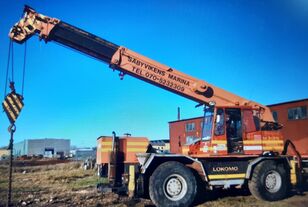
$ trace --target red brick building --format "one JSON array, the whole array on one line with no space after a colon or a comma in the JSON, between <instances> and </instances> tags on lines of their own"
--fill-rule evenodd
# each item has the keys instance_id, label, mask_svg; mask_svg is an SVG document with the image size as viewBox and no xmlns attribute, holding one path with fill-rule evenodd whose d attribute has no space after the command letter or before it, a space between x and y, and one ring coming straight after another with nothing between
<instances>
[{"instance_id":1,"label":"red brick building","mask_svg":"<svg viewBox=\"0 0 308 207\"><path fill-rule=\"evenodd\" d=\"M273 115L274 119L283 125L282 134L285 139L291 139L296 146L298 150L303 154L308 154L308 103L308 99L299 100L269 105L267 106L271 108ZM194 117L196 118L185 119L173 121L169 122L170 151L173 153L181 153L181 146L189 143L197 138L201 138L202 131L203 117Z\"/></svg>"},{"instance_id":2,"label":"red brick building","mask_svg":"<svg viewBox=\"0 0 308 207\"><path fill-rule=\"evenodd\" d=\"M181 153L181 146L189 143L192 139L196 138L200 138L202 134L202 132L203 117L197 117L195 118L185 119L174 121L169 122L169 127L170 147L170 152L173 153Z\"/></svg>"},{"instance_id":3,"label":"red brick building","mask_svg":"<svg viewBox=\"0 0 308 207\"><path fill-rule=\"evenodd\" d=\"M274 119L283 125L282 132L284 139L291 139L295 145L298 151L304 154L308 154L308 99L299 100L281 103L276 104L268 105L271 109L273 114Z\"/></svg>"}]
</instances>

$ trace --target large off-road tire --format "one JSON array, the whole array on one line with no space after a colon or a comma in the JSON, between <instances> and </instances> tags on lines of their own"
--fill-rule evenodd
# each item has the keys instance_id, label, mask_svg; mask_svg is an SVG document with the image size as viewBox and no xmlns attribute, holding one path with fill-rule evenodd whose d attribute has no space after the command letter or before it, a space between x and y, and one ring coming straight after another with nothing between
<instances>
[{"instance_id":1,"label":"large off-road tire","mask_svg":"<svg viewBox=\"0 0 308 207\"><path fill-rule=\"evenodd\" d=\"M253 172L252 178L248 183L249 190L253 196L260 200L273 201L280 200L286 197L288 191L289 183L289 176L284 165L282 164L278 164L274 161L264 161L256 166Z\"/></svg>"},{"instance_id":2,"label":"large off-road tire","mask_svg":"<svg viewBox=\"0 0 308 207\"><path fill-rule=\"evenodd\" d=\"M155 205L159 207L164 206L181 206L185 207L190 206L193 202L197 192L197 187L196 180L191 170L182 164L178 162L173 161L169 161L162 164L157 167L151 176L149 182L149 194L151 199Z\"/></svg>"}]
</instances>

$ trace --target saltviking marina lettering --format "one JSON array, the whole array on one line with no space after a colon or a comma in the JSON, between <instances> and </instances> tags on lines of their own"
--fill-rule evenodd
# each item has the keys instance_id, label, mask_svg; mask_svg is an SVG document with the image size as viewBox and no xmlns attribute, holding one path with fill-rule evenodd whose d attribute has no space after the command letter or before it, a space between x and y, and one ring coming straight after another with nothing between
<instances>
[{"instance_id":1,"label":"saltviking marina lettering","mask_svg":"<svg viewBox=\"0 0 308 207\"><path fill-rule=\"evenodd\" d=\"M189 81L183 79L172 74L170 74L169 73L168 78L174 80L183 84L189 86Z\"/></svg>"},{"instance_id":2,"label":"saltviking marina lettering","mask_svg":"<svg viewBox=\"0 0 308 207\"><path fill-rule=\"evenodd\" d=\"M141 67L155 73L161 76L165 76L166 75L166 71L164 71L152 66L137 59L130 56L127 56L129 62L130 62L139 67L139 68L133 66L133 72L134 72L140 75L143 75ZM184 85L189 86L190 86L190 82L184 79L173 74L171 74L169 73L167 77L168 77L168 79L172 80Z\"/></svg>"},{"instance_id":3,"label":"saltviking marina lettering","mask_svg":"<svg viewBox=\"0 0 308 207\"><path fill-rule=\"evenodd\" d=\"M136 65L142 68L144 68L153 72L162 76L165 76L165 71L159 70L159 69L148 64L136 59L132 57L128 56L128 61L135 64Z\"/></svg>"}]
</instances>

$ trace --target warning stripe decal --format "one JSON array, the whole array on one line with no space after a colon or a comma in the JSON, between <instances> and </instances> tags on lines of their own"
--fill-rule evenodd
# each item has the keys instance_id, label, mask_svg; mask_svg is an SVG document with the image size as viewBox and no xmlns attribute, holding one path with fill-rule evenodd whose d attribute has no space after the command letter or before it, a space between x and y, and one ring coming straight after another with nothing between
<instances>
[{"instance_id":1,"label":"warning stripe decal","mask_svg":"<svg viewBox=\"0 0 308 207\"><path fill-rule=\"evenodd\" d=\"M3 108L8 117L10 122L13 123L15 122L19 115L24 105L22 100L22 96L19 95L15 93L11 93L7 95L2 103Z\"/></svg>"},{"instance_id":2,"label":"warning stripe decal","mask_svg":"<svg viewBox=\"0 0 308 207\"><path fill-rule=\"evenodd\" d=\"M147 142L127 142L127 146L143 146L147 147L149 143Z\"/></svg>"},{"instance_id":3,"label":"warning stripe decal","mask_svg":"<svg viewBox=\"0 0 308 207\"><path fill-rule=\"evenodd\" d=\"M243 142L245 145L248 144L262 144L262 140L244 140Z\"/></svg>"},{"instance_id":4,"label":"warning stripe decal","mask_svg":"<svg viewBox=\"0 0 308 207\"><path fill-rule=\"evenodd\" d=\"M145 152L146 150L146 148L129 148L128 147L127 152Z\"/></svg>"},{"instance_id":5,"label":"warning stripe decal","mask_svg":"<svg viewBox=\"0 0 308 207\"><path fill-rule=\"evenodd\" d=\"M263 142L261 143L266 144L283 144L283 140L263 140Z\"/></svg>"},{"instance_id":6,"label":"warning stripe decal","mask_svg":"<svg viewBox=\"0 0 308 207\"><path fill-rule=\"evenodd\" d=\"M245 173L240 173L242 174L224 174L212 175L208 175L208 177L210 180L215 179L234 179L245 178L246 173L245 175Z\"/></svg>"},{"instance_id":7,"label":"warning stripe decal","mask_svg":"<svg viewBox=\"0 0 308 207\"><path fill-rule=\"evenodd\" d=\"M248 144L283 144L283 140L244 140L243 142L245 145Z\"/></svg>"},{"instance_id":8,"label":"warning stripe decal","mask_svg":"<svg viewBox=\"0 0 308 207\"><path fill-rule=\"evenodd\" d=\"M104 146L112 146L112 142L101 142L101 145Z\"/></svg>"},{"instance_id":9,"label":"warning stripe decal","mask_svg":"<svg viewBox=\"0 0 308 207\"><path fill-rule=\"evenodd\" d=\"M262 150L262 146L260 145L257 145L253 146L244 146L244 149L245 151L250 150Z\"/></svg>"},{"instance_id":10,"label":"warning stripe decal","mask_svg":"<svg viewBox=\"0 0 308 207\"><path fill-rule=\"evenodd\" d=\"M227 140L212 140L212 144L227 144Z\"/></svg>"},{"instance_id":11,"label":"warning stripe decal","mask_svg":"<svg viewBox=\"0 0 308 207\"><path fill-rule=\"evenodd\" d=\"M283 150L283 146L263 146L263 150L273 150L282 151Z\"/></svg>"},{"instance_id":12,"label":"warning stripe decal","mask_svg":"<svg viewBox=\"0 0 308 207\"><path fill-rule=\"evenodd\" d=\"M19 113L18 109L11 98L12 97L7 96L5 100L3 101L6 102L9 107L11 112L13 112L17 120L17 118Z\"/></svg>"},{"instance_id":13,"label":"warning stripe decal","mask_svg":"<svg viewBox=\"0 0 308 207\"><path fill-rule=\"evenodd\" d=\"M16 101L17 96L13 96L12 94L9 94L6 99L9 100L9 101L14 108L16 108L16 111L20 111L21 109L22 108L18 106L20 105L16 103L20 101Z\"/></svg>"},{"instance_id":14,"label":"warning stripe decal","mask_svg":"<svg viewBox=\"0 0 308 207\"><path fill-rule=\"evenodd\" d=\"M10 121L10 122L14 122L16 121L16 117L15 115L11 110L9 106L5 100L2 104L5 112L6 112L7 115Z\"/></svg>"},{"instance_id":15,"label":"warning stripe decal","mask_svg":"<svg viewBox=\"0 0 308 207\"><path fill-rule=\"evenodd\" d=\"M20 100L16 94L10 94L12 98L15 102L19 108L20 111L22 109L24 105L22 101Z\"/></svg>"},{"instance_id":16,"label":"warning stripe decal","mask_svg":"<svg viewBox=\"0 0 308 207\"><path fill-rule=\"evenodd\" d=\"M111 147L110 149L101 149L100 152L111 152L112 151Z\"/></svg>"}]
</instances>

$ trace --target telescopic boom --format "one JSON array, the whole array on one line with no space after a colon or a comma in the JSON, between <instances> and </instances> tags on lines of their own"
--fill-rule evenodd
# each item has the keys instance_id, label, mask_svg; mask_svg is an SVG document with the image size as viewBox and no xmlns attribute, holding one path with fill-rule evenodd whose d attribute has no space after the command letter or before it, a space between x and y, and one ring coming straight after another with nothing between
<instances>
[{"instance_id":1,"label":"telescopic boom","mask_svg":"<svg viewBox=\"0 0 308 207\"><path fill-rule=\"evenodd\" d=\"M109 64L111 68L120 71L122 75L128 74L132 76L187 98L202 104L208 105L210 102L218 106L249 106L261 109L261 119L264 121L273 122L273 118L269 108L260 104L243 98L219 88L204 81L195 78L143 56L124 47L117 45L55 18L48 17L37 12L28 6L25 6L23 18L12 27L10 31L9 36L12 40L18 43L22 43L35 34L39 34L39 38L47 42L54 41L74 49Z\"/></svg>"}]
</instances>

